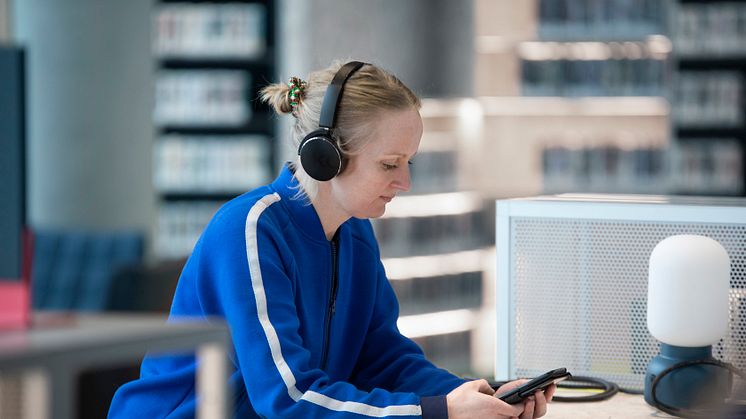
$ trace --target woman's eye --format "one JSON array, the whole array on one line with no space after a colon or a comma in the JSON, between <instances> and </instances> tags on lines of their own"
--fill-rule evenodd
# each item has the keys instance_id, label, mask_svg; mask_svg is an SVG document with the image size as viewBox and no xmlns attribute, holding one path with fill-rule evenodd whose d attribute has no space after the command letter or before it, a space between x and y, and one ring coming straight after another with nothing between
<instances>
[{"instance_id":1,"label":"woman's eye","mask_svg":"<svg viewBox=\"0 0 746 419\"><path fill-rule=\"evenodd\" d=\"M394 164L382 163L383 168L386 170L392 170L397 168L397 165Z\"/></svg>"},{"instance_id":2,"label":"woman's eye","mask_svg":"<svg viewBox=\"0 0 746 419\"><path fill-rule=\"evenodd\" d=\"M413 160L409 160L408 163L408 165L413 165L414 163L414 161Z\"/></svg>"}]
</instances>

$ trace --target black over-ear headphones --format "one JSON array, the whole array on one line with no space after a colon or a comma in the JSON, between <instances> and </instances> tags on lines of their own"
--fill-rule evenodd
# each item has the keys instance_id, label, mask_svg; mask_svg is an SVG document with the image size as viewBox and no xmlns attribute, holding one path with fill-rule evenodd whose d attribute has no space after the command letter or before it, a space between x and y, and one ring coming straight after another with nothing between
<instances>
[{"instance_id":1,"label":"black over-ear headphones","mask_svg":"<svg viewBox=\"0 0 746 419\"><path fill-rule=\"evenodd\" d=\"M298 153L303 170L314 179L320 181L327 181L338 175L343 169L344 157L332 134L334 127L337 108L345 83L353 73L362 67L365 63L356 61L352 61L343 65L335 75L326 90L322 105L319 123L319 129L313 131L304 137L299 146Z\"/></svg>"}]
</instances>

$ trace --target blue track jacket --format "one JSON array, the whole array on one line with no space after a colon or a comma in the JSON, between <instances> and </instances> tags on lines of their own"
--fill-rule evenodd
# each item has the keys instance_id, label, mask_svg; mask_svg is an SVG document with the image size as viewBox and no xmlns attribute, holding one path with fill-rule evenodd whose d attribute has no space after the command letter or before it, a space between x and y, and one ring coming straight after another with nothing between
<instances>
[{"instance_id":1,"label":"blue track jacket","mask_svg":"<svg viewBox=\"0 0 746 419\"><path fill-rule=\"evenodd\" d=\"M321 223L313 207L304 199L294 198L300 186L287 166L273 183L240 196L222 207L207 226L181 273L170 316L220 316L228 322L233 343L229 387L233 395L234 418L317 418L414 417L447 418L445 395L465 381L426 361L420 348L397 330L398 303L383 268L377 243L369 220L351 218L338 229L336 245L326 239ZM193 418L195 413L195 358L192 354L144 358L140 378L121 387L112 402L108 418ZM332 287L334 251L337 257L337 288Z\"/></svg>"}]
</instances>

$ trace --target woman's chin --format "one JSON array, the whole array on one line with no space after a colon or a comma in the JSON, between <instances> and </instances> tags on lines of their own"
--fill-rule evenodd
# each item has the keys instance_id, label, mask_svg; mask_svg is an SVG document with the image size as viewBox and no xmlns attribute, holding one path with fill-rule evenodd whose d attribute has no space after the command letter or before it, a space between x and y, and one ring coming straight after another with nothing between
<instances>
[{"instance_id":1,"label":"woman's chin","mask_svg":"<svg viewBox=\"0 0 746 419\"><path fill-rule=\"evenodd\" d=\"M366 211L355 218L366 218L370 219L379 218L384 215L385 211L385 204L379 207L371 208Z\"/></svg>"}]
</instances>

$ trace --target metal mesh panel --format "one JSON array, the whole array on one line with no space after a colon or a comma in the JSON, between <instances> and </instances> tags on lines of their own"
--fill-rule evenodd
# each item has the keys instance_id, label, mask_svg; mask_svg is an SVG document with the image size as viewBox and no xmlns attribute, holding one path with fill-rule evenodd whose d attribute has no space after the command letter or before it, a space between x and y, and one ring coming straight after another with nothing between
<instances>
[{"instance_id":1,"label":"metal mesh panel","mask_svg":"<svg viewBox=\"0 0 746 419\"><path fill-rule=\"evenodd\" d=\"M511 325L514 341L512 348L513 370L516 376L535 376L548 369L563 366L574 374L603 377L629 389L643 389L646 364L658 351L658 341L648 333L646 322L648 269L649 257L655 245L668 236L679 234L697 234L710 237L722 244L731 256L730 333L713 347L713 355L740 368L746 367L746 225L579 220L526 217L512 217L511 222L511 303L513 317Z\"/></svg>"}]
</instances>

